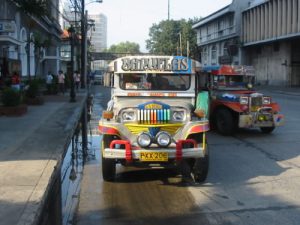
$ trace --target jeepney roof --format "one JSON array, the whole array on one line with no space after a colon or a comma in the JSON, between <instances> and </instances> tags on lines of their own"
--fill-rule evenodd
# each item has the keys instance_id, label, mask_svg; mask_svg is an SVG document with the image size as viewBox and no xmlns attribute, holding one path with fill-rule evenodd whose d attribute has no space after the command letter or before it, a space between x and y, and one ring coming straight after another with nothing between
<instances>
[{"instance_id":1,"label":"jeepney roof","mask_svg":"<svg viewBox=\"0 0 300 225\"><path fill-rule=\"evenodd\" d=\"M162 73L187 74L191 74L200 71L201 65L199 62L190 58L182 56L162 56L148 55L144 56L138 55L136 56L127 56L119 58L110 63L108 67L108 70L117 74L120 73L158 73L156 74Z\"/></svg>"},{"instance_id":2,"label":"jeepney roof","mask_svg":"<svg viewBox=\"0 0 300 225\"><path fill-rule=\"evenodd\" d=\"M238 65L221 65L219 66L203 66L201 69L202 72L206 72L210 73L214 75L242 75L253 76L255 75L255 71L253 66Z\"/></svg>"}]
</instances>

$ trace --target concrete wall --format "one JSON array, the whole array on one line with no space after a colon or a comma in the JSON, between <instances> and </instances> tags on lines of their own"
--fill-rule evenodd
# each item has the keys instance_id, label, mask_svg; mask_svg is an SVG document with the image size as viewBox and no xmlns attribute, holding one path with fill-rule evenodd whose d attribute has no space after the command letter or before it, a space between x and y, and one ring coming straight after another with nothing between
<instances>
[{"instance_id":1,"label":"concrete wall","mask_svg":"<svg viewBox=\"0 0 300 225\"><path fill-rule=\"evenodd\" d=\"M257 82L261 84L276 85L284 86L289 85L290 81L291 73L291 67L289 66L291 62L291 44L285 40L281 42L272 43L256 46L252 46L244 49L247 53L246 55L245 64L253 65L256 71Z\"/></svg>"}]
</instances>

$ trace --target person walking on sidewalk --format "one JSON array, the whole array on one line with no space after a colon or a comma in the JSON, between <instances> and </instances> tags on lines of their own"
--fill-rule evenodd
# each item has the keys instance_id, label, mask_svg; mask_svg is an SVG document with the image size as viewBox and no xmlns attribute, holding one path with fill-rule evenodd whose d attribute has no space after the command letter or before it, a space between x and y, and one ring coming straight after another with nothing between
<instances>
[{"instance_id":1,"label":"person walking on sidewalk","mask_svg":"<svg viewBox=\"0 0 300 225\"><path fill-rule=\"evenodd\" d=\"M80 73L76 70L74 73L74 79L76 87L77 92L78 91L80 83L81 80L79 79L81 78Z\"/></svg>"},{"instance_id":2,"label":"person walking on sidewalk","mask_svg":"<svg viewBox=\"0 0 300 225\"><path fill-rule=\"evenodd\" d=\"M59 91L64 94L65 92L65 76L62 70L60 70L58 76Z\"/></svg>"},{"instance_id":3,"label":"person walking on sidewalk","mask_svg":"<svg viewBox=\"0 0 300 225\"><path fill-rule=\"evenodd\" d=\"M14 72L11 78L11 86L14 90L19 91L20 91L20 84L21 82L19 74L16 72Z\"/></svg>"},{"instance_id":4,"label":"person walking on sidewalk","mask_svg":"<svg viewBox=\"0 0 300 225\"><path fill-rule=\"evenodd\" d=\"M46 81L47 91L48 94L51 94L52 90L51 86L52 88L53 77L50 71L48 71L48 73L46 77Z\"/></svg>"}]
</instances>

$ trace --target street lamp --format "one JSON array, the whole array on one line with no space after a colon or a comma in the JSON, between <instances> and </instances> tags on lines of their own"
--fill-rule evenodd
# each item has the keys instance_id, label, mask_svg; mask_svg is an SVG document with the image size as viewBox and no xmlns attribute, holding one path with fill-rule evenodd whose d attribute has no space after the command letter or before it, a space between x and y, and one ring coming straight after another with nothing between
<instances>
[{"instance_id":1,"label":"street lamp","mask_svg":"<svg viewBox=\"0 0 300 225\"><path fill-rule=\"evenodd\" d=\"M70 61L71 65L71 74L70 79L71 83L70 96L70 102L76 102L76 98L74 82L74 36L75 30L73 26L71 24L71 26L68 30L69 37L71 50L71 57Z\"/></svg>"}]
</instances>

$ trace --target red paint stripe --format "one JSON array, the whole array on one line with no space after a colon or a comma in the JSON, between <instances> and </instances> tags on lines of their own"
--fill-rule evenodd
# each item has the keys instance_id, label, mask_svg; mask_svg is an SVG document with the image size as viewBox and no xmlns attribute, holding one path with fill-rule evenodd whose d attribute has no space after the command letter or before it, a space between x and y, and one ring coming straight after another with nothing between
<instances>
[{"instance_id":1,"label":"red paint stripe","mask_svg":"<svg viewBox=\"0 0 300 225\"><path fill-rule=\"evenodd\" d=\"M110 127L107 127L99 125L98 128L99 132L102 134L118 135L119 134L118 130L115 129Z\"/></svg>"},{"instance_id":2,"label":"red paint stripe","mask_svg":"<svg viewBox=\"0 0 300 225\"><path fill-rule=\"evenodd\" d=\"M199 125L193 126L191 129L190 127L189 133L198 133L205 132L209 130L209 125L208 123L203 125Z\"/></svg>"}]
</instances>

